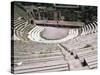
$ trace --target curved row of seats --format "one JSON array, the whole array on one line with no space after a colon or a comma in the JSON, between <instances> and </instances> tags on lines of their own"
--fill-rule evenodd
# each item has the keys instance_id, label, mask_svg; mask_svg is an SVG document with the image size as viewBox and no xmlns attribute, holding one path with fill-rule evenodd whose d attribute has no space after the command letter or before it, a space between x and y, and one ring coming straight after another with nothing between
<instances>
[{"instance_id":1,"label":"curved row of seats","mask_svg":"<svg viewBox=\"0 0 100 75\"><path fill-rule=\"evenodd\" d=\"M20 20L19 20L14 23L14 27L15 35L21 40L22 40L21 33L20 35L20 30L22 30L25 26L25 22Z\"/></svg>"},{"instance_id":2,"label":"curved row of seats","mask_svg":"<svg viewBox=\"0 0 100 75\"><path fill-rule=\"evenodd\" d=\"M48 40L41 37L41 33L44 29L44 28L37 26L31 30L28 34L30 35L28 36L29 38L30 39L34 41L46 43L58 43L66 41L75 37L78 35L78 29L70 29L68 35L66 37L59 40Z\"/></svg>"},{"instance_id":3,"label":"curved row of seats","mask_svg":"<svg viewBox=\"0 0 100 75\"><path fill-rule=\"evenodd\" d=\"M91 33L97 32L97 22L95 21L93 22L88 24L82 27L81 31L82 30L81 36L82 35L83 35Z\"/></svg>"},{"instance_id":4,"label":"curved row of seats","mask_svg":"<svg viewBox=\"0 0 100 75\"><path fill-rule=\"evenodd\" d=\"M29 25L28 22L20 17L18 16L16 17L15 15L14 24L14 33L16 37L17 38L24 41L28 41L30 39L27 38L28 34L27 34L34 26L33 27L30 23Z\"/></svg>"},{"instance_id":5,"label":"curved row of seats","mask_svg":"<svg viewBox=\"0 0 100 75\"><path fill-rule=\"evenodd\" d=\"M30 24L27 24L29 25L25 27L22 32L23 38L25 41L29 41L30 39L28 37L28 32L35 27Z\"/></svg>"}]
</instances>

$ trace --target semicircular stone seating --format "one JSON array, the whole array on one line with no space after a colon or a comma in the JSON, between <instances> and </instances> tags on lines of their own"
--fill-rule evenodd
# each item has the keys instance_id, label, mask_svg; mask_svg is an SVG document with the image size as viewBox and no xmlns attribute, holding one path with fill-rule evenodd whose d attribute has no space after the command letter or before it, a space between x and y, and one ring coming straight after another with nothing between
<instances>
[{"instance_id":1,"label":"semicircular stone seating","mask_svg":"<svg viewBox=\"0 0 100 75\"><path fill-rule=\"evenodd\" d=\"M86 25L81 28L82 30L81 36L82 35L84 35L97 32L97 21L95 21Z\"/></svg>"},{"instance_id":2,"label":"semicircular stone seating","mask_svg":"<svg viewBox=\"0 0 100 75\"><path fill-rule=\"evenodd\" d=\"M47 43L60 43L66 41L67 41L81 35L87 35L88 34L97 32L97 21L95 21L86 25L85 25L81 28L75 28L69 29L68 34L68 35L63 38L58 40L59 39L55 40L50 40L49 38L49 40L42 37L41 36L41 32L44 31L45 28L38 26L30 24L28 24L28 22L26 20L22 19L21 18L19 15L15 15L14 20L14 37L16 37L15 41L17 38L17 40L28 41L30 40L38 42Z\"/></svg>"},{"instance_id":3,"label":"semicircular stone seating","mask_svg":"<svg viewBox=\"0 0 100 75\"><path fill-rule=\"evenodd\" d=\"M21 41L22 39L20 32L25 26L25 21L20 20L15 22L14 23L14 28L15 34Z\"/></svg>"},{"instance_id":4,"label":"semicircular stone seating","mask_svg":"<svg viewBox=\"0 0 100 75\"><path fill-rule=\"evenodd\" d=\"M28 41L29 39L27 37L28 34L27 34L32 28L33 30L34 25L28 24L29 23L25 20L20 18L22 17L18 16L16 18L15 16L14 23L14 39L17 40ZM16 38L15 39L15 37L16 37Z\"/></svg>"},{"instance_id":5,"label":"semicircular stone seating","mask_svg":"<svg viewBox=\"0 0 100 75\"><path fill-rule=\"evenodd\" d=\"M17 36L19 36L18 31L17 29L21 28L20 24L21 25L25 22L23 20L19 20L19 17L21 17L17 14L15 14L14 17L15 18L11 20L14 21L14 40L20 40L20 37Z\"/></svg>"},{"instance_id":6,"label":"semicircular stone seating","mask_svg":"<svg viewBox=\"0 0 100 75\"><path fill-rule=\"evenodd\" d=\"M49 40L42 38L40 33L43 31L44 31L45 28L37 26L33 28L28 34L29 34L28 37L30 39L33 41L35 41L45 43L58 43L66 41L75 37L78 35L78 29L70 29L67 36L61 39L57 40Z\"/></svg>"}]
</instances>

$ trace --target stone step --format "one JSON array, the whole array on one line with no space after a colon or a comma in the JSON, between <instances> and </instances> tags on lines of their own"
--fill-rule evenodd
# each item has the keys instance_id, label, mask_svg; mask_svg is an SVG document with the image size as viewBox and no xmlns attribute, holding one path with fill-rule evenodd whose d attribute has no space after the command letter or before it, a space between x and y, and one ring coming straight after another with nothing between
<instances>
[{"instance_id":1,"label":"stone step","mask_svg":"<svg viewBox=\"0 0 100 75\"><path fill-rule=\"evenodd\" d=\"M57 55L61 55L63 53L59 52L54 52L56 53L49 53L37 54L33 54L29 53L25 55L20 55L14 54L14 58L23 58L36 57L41 57L46 56L46 57L51 56L55 55L53 56Z\"/></svg>"},{"instance_id":2,"label":"stone step","mask_svg":"<svg viewBox=\"0 0 100 75\"><path fill-rule=\"evenodd\" d=\"M23 70L16 71L15 69L15 73L17 74L20 73L18 74L24 73L28 73L32 72L30 73L35 72L39 72L37 73L42 72L55 72L64 71L68 71L69 70L67 64L62 65L58 64L60 65L54 65L46 67L36 68Z\"/></svg>"},{"instance_id":3,"label":"stone step","mask_svg":"<svg viewBox=\"0 0 100 75\"><path fill-rule=\"evenodd\" d=\"M61 55L59 56L55 56L43 57L37 58L39 57L35 58L31 58L21 59L14 59L14 63L23 62L27 62L31 61L36 62L42 61L46 61L51 59L55 59L59 58L59 59L64 57Z\"/></svg>"},{"instance_id":4,"label":"stone step","mask_svg":"<svg viewBox=\"0 0 100 75\"><path fill-rule=\"evenodd\" d=\"M91 65L87 66L91 69L97 68L97 64L93 64Z\"/></svg>"},{"instance_id":5,"label":"stone step","mask_svg":"<svg viewBox=\"0 0 100 75\"><path fill-rule=\"evenodd\" d=\"M66 63L68 62L63 59L59 59L61 60L48 61L45 62L43 61L35 63L27 64L26 65L22 63L22 64L14 67L14 70L18 70L25 69L33 68L42 67L55 65L64 64L68 64Z\"/></svg>"}]
</instances>

